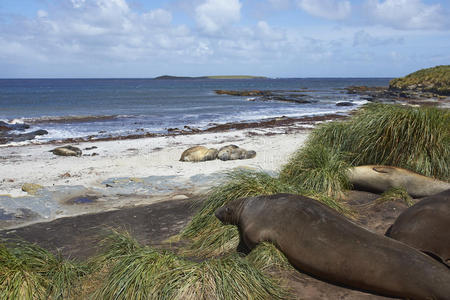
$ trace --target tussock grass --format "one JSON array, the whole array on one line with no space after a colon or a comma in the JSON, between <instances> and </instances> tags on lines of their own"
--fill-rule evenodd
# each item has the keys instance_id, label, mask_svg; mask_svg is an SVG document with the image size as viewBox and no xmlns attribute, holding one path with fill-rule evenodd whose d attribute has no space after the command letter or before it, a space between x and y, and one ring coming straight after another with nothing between
<instances>
[{"instance_id":1,"label":"tussock grass","mask_svg":"<svg viewBox=\"0 0 450 300\"><path fill-rule=\"evenodd\" d=\"M191 243L189 247L184 253L190 255L212 257L229 253L235 250L238 244L239 240L238 232L236 226L230 225L223 225L214 215L215 210L231 201L239 198L280 193L288 193L305 195L315 199L346 215L351 216L351 211L344 205L333 198L323 194L304 190L298 185L293 185L271 176L264 172L244 171L241 170L228 173L228 180L223 184L212 189L203 206L183 231L181 232L180 237L189 239Z\"/></svg>"},{"instance_id":2,"label":"tussock grass","mask_svg":"<svg viewBox=\"0 0 450 300\"><path fill-rule=\"evenodd\" d=\"M340 166L344 167L346 163L353 166L372 164L388 165L400 167L411 170L420 174L448 181L450 177L450 110L428 107L412 107L384 104L368 104L361 109L351 120L342 122L337 121L321 125L313 131L304 148L300 149L283 169L281 174L289 179L305 172L305 165L310 166L304 180L310 177L310 183L317 179L315 186L326 185L321 176L316 178L316 172L339 169L330 166ZM328 152L329 160L317 161L316 157L327 157L322 151ZM328 184L331 189L338 193L339 184ZM335 179L341 186L345 190L345 181L341 182ZM315 168L319 171L309 172Z\"/></svg>"},{"instance_id":3,"label":"tussock grass","mask_svg":"<svg viewBox=\"0 0 450 300\"><path fill-rule=\"evenodd\" d=\"M376 203L382 203L392 201L400 201L405 202L408 206L409 207L413 205L414 203L413 199L407 192L404 188L391 188L383 193L380 198L376 199Z\"/></svg>"},{"instance_id":4,"label":"tussock grass","mask_svg":"<svg viewBox=\"0 0 450 300\"><path fill-rule=\"evenodd\" d=\"M234 255L197 262L190 260L167 251L158 250L140 245L128 235L115 233L117 240L121 240L122 251L115 245L108 249L102 257L111 257L121 252L121 255L115 257L110 268L102 287L92 297L96 299L220 299L285 299L289 296L280 286L278 282L271 279L265 275L249 261L237 255ZM108 263L102 259L102 263Z\"/></svg>"},{"instance_id":5,"label":"tussock grass","mask_svg":"<svg viewBox=\"0 0 450 300\"><path fill-rule=\"evenodd\" d=\"M368 106L360 111L353 120L350 130L355 138L351 146L354 150L354 165L373 164L380 164L396 166L408 169L423 175L435 177L448 181L450 177L450 110L428 107L408 107L396 105L388 105L374 104Z\"/></svg>"},{"instance_id":6,"label":"tussock grass","mask_svg":"<svg viewBox=\"0 0 450 300\"><path fill-rule=\"evenodd\" d=\"M87 267L69 260L65 260L59 255L56 256L44 249L36 245L23 242L9 242L0 246L0 299L66 299L76 294L79 287L80 280L88 271Z\"/></svg>"},{"instance_id":7,"label":"tussock grass","mask_svg":"<svg viewBox=\"0 0 450 300\"><path fill-rule=\"evenodd\" d=\"M256 267L264 272L273 270L277 271L284 270L292 270L293 266L289 263L285 255L272 244L265 242L260 244L254 249L250 252L246 258Z\"/></svg>"},{"instance_id":8,"label":"tussock grass","mask_svg":"<svg viewBox=\"0 0 450 300\"><path fill-rule=\"evenodd\" d=\"M290 160L282 169L280 174L280 178L283 182L287 182L293 185L297 185L303 190L312 190L318 192L324 193L329 196L334 197L338 197L350 186L347 173L351 165L344 160L344 155L340 152L332 148L326 147L320 144L309 143L303 148L302 148L293 155Z\"/></svg>"}]
</instances>

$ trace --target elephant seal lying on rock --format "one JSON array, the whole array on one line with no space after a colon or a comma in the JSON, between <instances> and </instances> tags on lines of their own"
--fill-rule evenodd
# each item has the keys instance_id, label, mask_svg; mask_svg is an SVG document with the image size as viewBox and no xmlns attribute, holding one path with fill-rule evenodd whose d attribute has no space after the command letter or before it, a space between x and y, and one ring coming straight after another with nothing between
<instances>
[{"instance_id":1,"label":"elephant seal lying on rock","mask_svg":"<svg viewBox=\"0 0 450 300\"><path fill-rule=\"evenodd\" d=\"M63 156L81 156L82 152L81 149L78 148L73 146L67 145L68 146L58 147L49 151L56 155Z\"/></svg>"},{"instance_id":2,"label":"elephant seal lying on rock","mask_svg":"<svg viewBox=\"0 0 450 300\"><path fill-rule=\"evenodd\" d=\"M362 228L351 222L337 212L315 200L302 196L286 194L236 199L215 211L215 216L225 224L233 224L238 226L241 240L240 248L252 249L259 243L266 241L272 243L285 254L290 263L300 270L307 272L320 278L352 287L390 296L414 299L449 299L450 291L450 272L447 267L419 251L402 243L384 236L380 236Z\"/></svg>"},{"instance_id":3,"label":"elephant seal lying on rock","mask_svg":"<svg viewBox=\"0 0 450 300\"><path fill-rule=\"evenodd\" d=\"M382 193L393 187L404 188L412 197L416 198L428 196L450 189L450 183L449 183L424 176L408 170L392 166L374 165L364 165L351 168L349 172L349 178L350 182L354 187L356 189L366 190L371 192Z\"/></svg>"},{"instance_id":4,"label":"elephant seal lying on rock","mask_svg":"<svg viewBox=\"0 0 450 300\"><path fill-rule=\"evenodd\" d=\"M218 154L218 158L223 161L230 160L244 159L248 159L252 158L256 156L256 152L252 150L248 151L235 145L226 145L228 146L221 147L219 150Z\"/></svg>"},{"instance_id":5,"label":"elephant seal lying on rock","mask_svg":"<svg viewBox=\"0 0 450 300\"><path fill-rule=\"evenodd\" d=\"M209 149L203 146L196 146L188 149L183 152L181 156L180 161L191 162L197 162L204 161L213 160L217 158L218 150L214 148L209 148Z\"/></svg>"},{"instance_id":6,"label":"elephant seal lying on rock","mask_svg":"<svg viewBox=\"0 0 450 300\"><path fill-rule=\"evenodd\" d=\"M399 216L391 227L387 230L386 235L396 240L400 241L426 253L438 258L448 266L450 266L450 189L441 193L427 197L420 201L403 212Z\"/></svg>"}]
</instances>

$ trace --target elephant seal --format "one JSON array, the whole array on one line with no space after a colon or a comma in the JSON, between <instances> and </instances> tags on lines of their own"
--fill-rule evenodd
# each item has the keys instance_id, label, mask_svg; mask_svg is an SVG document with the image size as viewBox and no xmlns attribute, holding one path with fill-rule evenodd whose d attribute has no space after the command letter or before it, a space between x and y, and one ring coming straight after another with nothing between
<instances>
[{"instance_id":1,"label":"elephant seal","mask_svg":"<svg viewBox=\"0 0 450 300\"><path fill-rule=\"evenodd\" d=\"M56 155L63 156L81 156L82 152L81 149L78 148L73 146L67 145L68 146L58 147L49 151Z\"/></svg>"},{"instance_id":2,"label":"elephant seal","mask_svg":"<svg viewBox=\"0 0 450 300\"><path fill-rule=\"evenodd\" d=\"M252 150L248 151L235 145L226 145L228 146L221 147L219 150L218 154L218 158L223 161L230 160L244 159L248 159L252 158L256 156L256 152Z\"/></svg>"},{"instance_id":3,"label":"elephant seal","mask_svg":"<svg viewBox=\"0 0 450 300\"><path fill-rule=\"evenodd\" d=\"M404 188L412 197L417 198L428 196L439 193L450 188L450 183L430 178L402 168L390 166L376 165L364 165L351 168L349 172L349 180L355 189L365 190L371 192L382 193L393 187Z\"/></svg>"},{"instance_id":4,"label":"elephant seal","mask_svg":"<svg viewBox=\"0 0 450 300\"><path fill-rule=\"evenodd\" d=\"M225 224L233 224L238 226L240 237L240 248L250 250L263 241L271 242L284 253L291 264L300 270L311 274L319 278L384 295L412 299L449 299L450 291L450 272L448 268L421 252L403 243L371 232L351 222L337 212L317 201L303 196L288 194L271 195L237 199L216 210L215 216Z\"/></svg>"},{"instance_id":5,"label":"elephant seal","mask_svg":"<svg viewBox=\"0 0 450 300\"><path fill-rule=\"evenodd\" d=\"M386 231L386 236L405 243L438 259L450 267L450 189L441 193L424 198L420 201L400 214L392 226Z\"/></svg>"},{"instance_id":6,"label":"elephant seal","mask_svg":"<svg viewBox=\"0 0 450 300\"><path fill-rule=\"evenodd\" d=\"M180 161L191 162L196 162L212 160L216 159L218 153L217 149L211 148L207 148L203 146L196 146L188 149L183 152L181 156Z\"/></svg>"}]
</instances>

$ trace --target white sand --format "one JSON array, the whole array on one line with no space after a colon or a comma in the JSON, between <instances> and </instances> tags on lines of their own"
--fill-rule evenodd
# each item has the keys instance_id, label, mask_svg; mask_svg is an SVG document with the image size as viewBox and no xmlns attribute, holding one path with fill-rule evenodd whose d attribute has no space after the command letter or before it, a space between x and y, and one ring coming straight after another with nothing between
<instances>
[{"instance_id":1,"label":"white sand","mask_svg":"<svg viewBox=\"0 0 450 300\"><path fill-rule=\"evenodd\" d=\"M55 185L82 185L88 188L97 187L106 179L116 177L139 177L177 175L185 179L197 174L207 175L228 170L237 167L248 167L276 171L282 164L286 163L290 155L303 144L308 134L308 130L289 134L279 134L271 136L248 136L246 130L221 133L212 133L170 137L162 137L127 140L83 143L73 145L81 149L94 146L99 148L92 150L83 150L84 154L98 153L98 156L66 157L57 156L48 151L57 146L51 145L32 145L12 147L0 147L0 195L10 195L14 197L26 195L21 190L23 183L34 183L49 187ZM258 153L255 158L247 160L225 161L216 160L196 163L180 162L179 158L184 150L192 146L199 145L218 148L230 143L235 144L248 150L254 150Z\"/></svg>"}]
</instances>

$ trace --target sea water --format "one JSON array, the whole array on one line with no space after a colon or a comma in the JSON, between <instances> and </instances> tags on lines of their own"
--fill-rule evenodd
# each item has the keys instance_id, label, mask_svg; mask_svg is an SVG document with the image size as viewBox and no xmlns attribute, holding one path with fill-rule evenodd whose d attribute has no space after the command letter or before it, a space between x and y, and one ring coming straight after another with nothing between
<instances>
[{"instance_id":1,"label":"sea water","mask_svg":"<svg viewBox=\"0 0 450 300\"><path fill-rule=\"evenodd\" d=\"M350 86L388 86L389 78L292 78L288 79L226 79L222 80L208 79L176 80L132 79L0 79L0 120L10 123L26 123L31 125L29 131L45 128L50 134L36 137L37 141L59 140L68 138L101 137L111 137L150 133L166 133L169 128L182 128L186 126L202 129L222 123L256 121L280 116L295 117L322 115L332 113L345 113L366 102L357 95L348 95L344 88ZM294 103L274 101L251 101L253 97L218 95L213 91L218 89L227 90L273 90L304 94L311 103ZM336 103L344 101L352 102L354 106L336 106Z\"/></svg>"}]
</instances>

